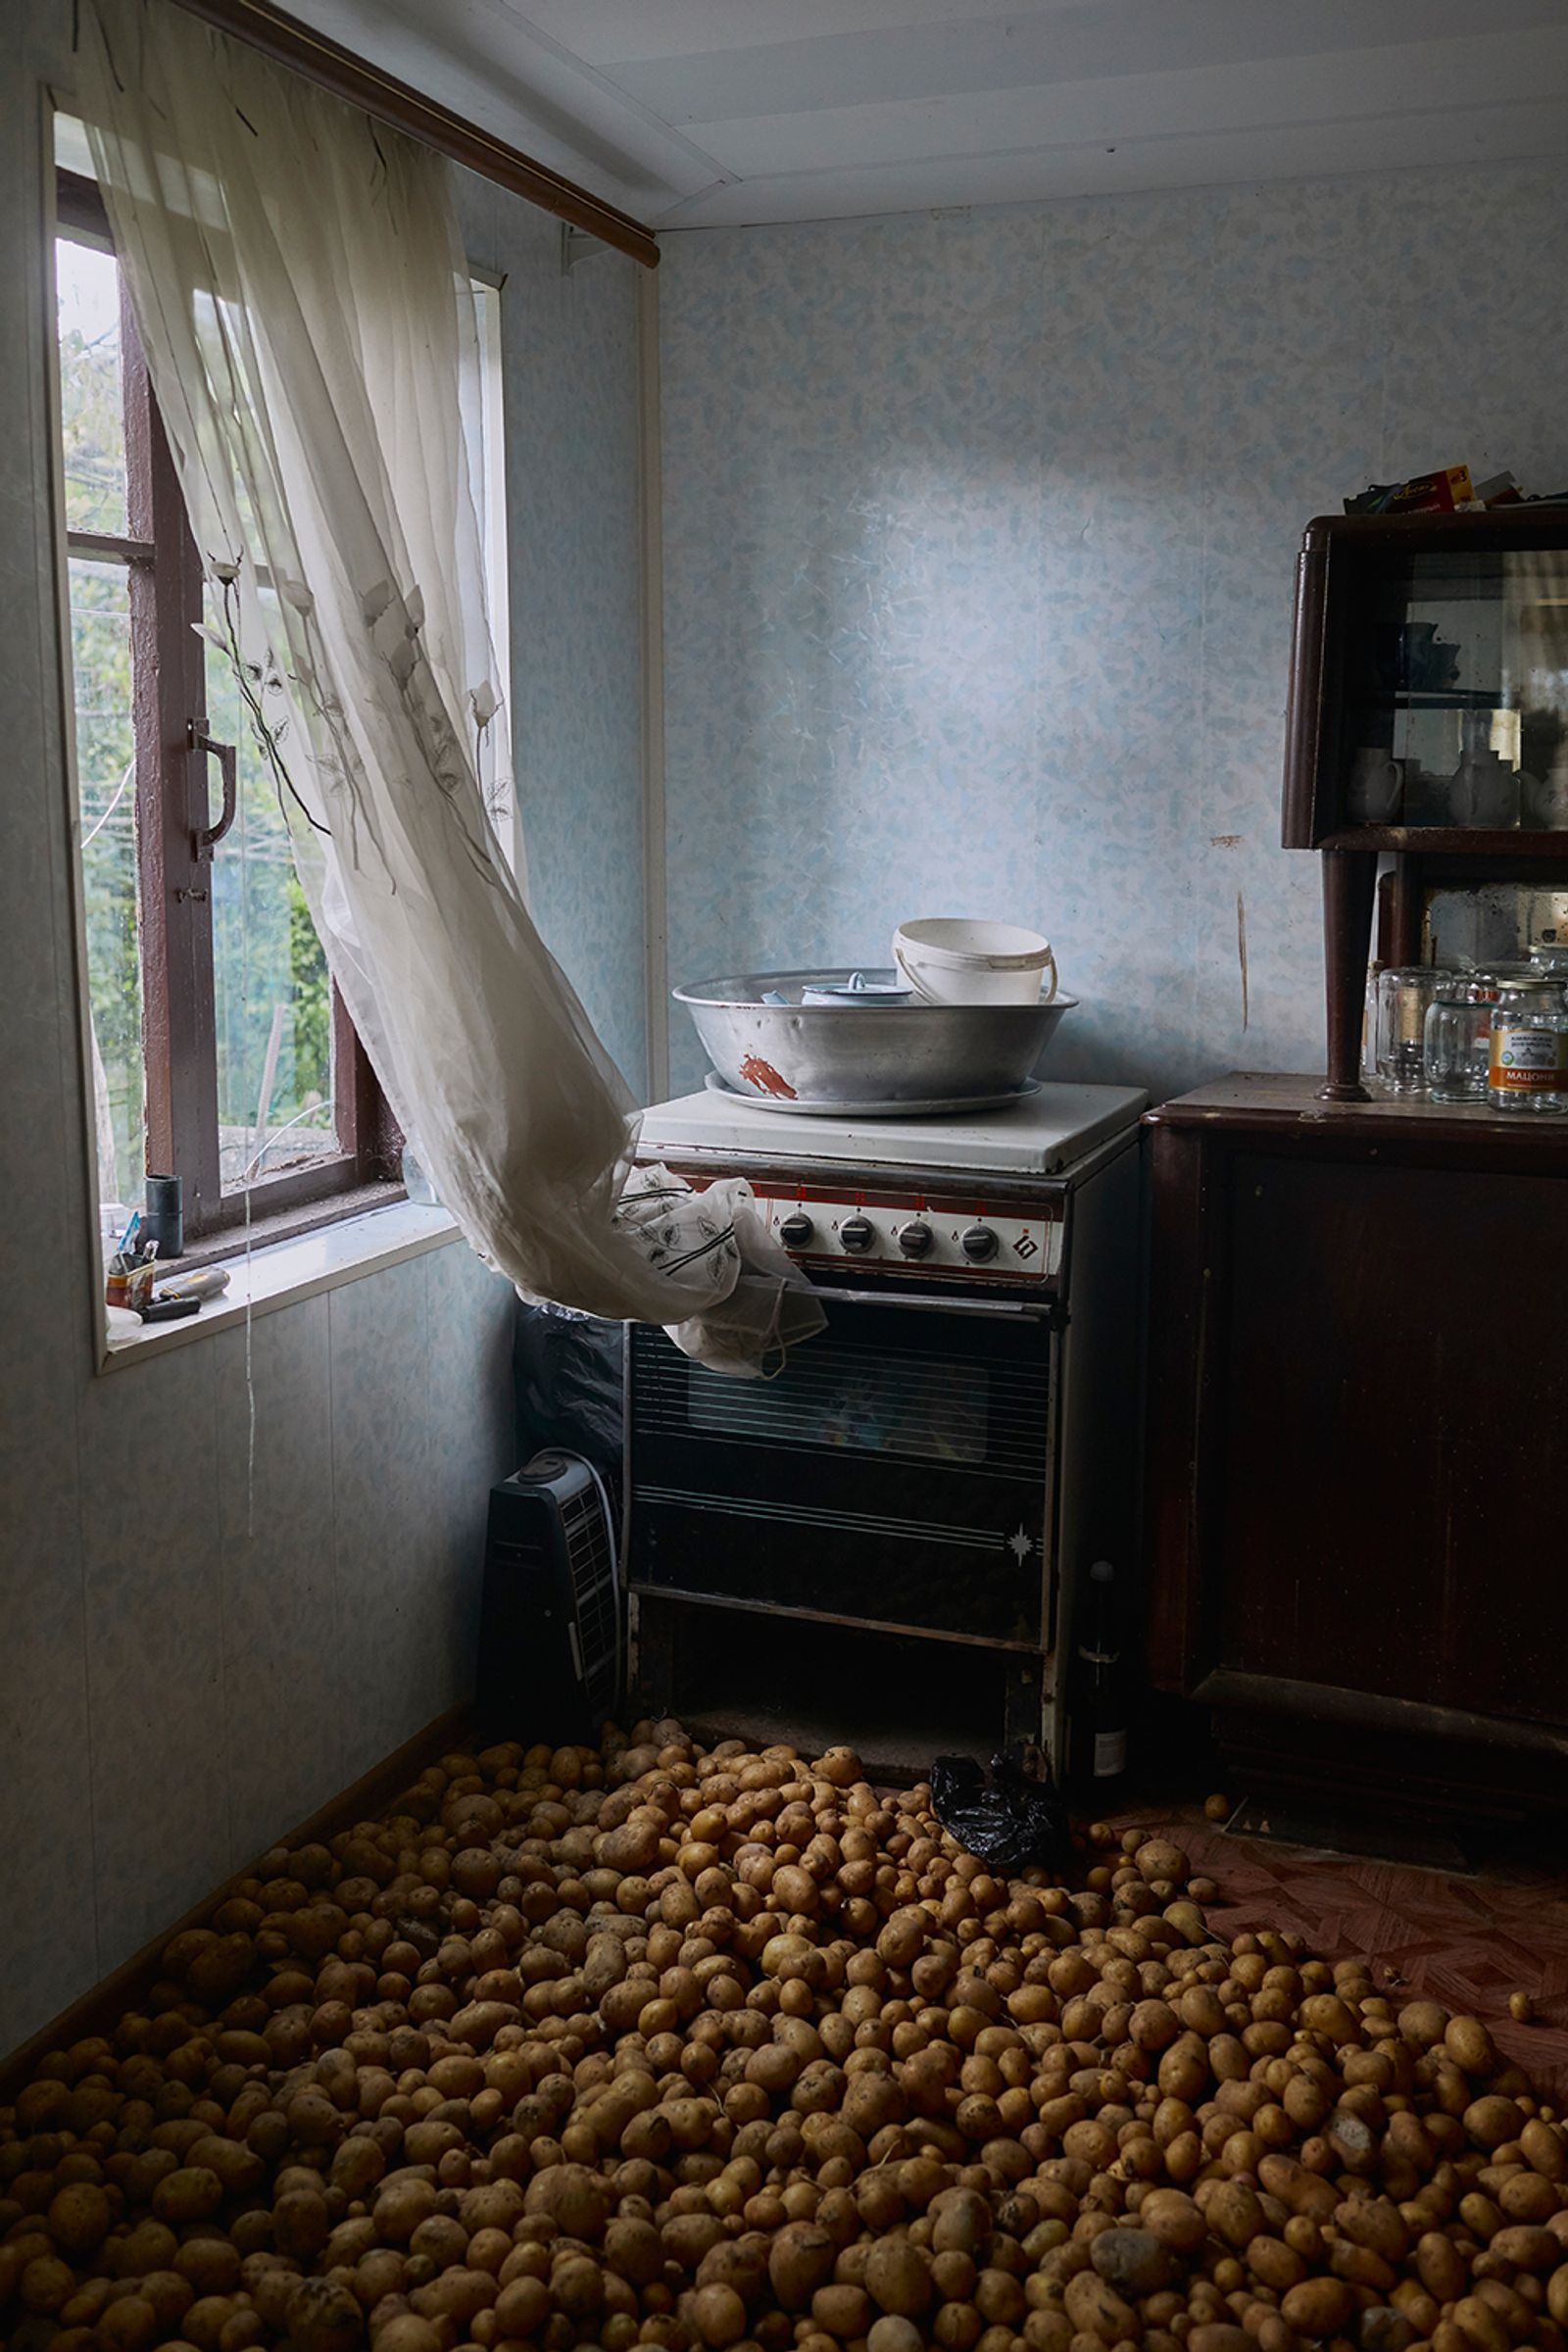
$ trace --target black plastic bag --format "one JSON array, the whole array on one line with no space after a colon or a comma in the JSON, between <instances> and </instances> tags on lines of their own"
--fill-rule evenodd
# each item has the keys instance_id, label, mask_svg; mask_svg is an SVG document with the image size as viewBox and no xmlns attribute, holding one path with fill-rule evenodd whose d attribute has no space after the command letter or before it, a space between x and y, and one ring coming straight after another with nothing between
<instances>
[{"instance_id":1,"label":"black plastic bag","mask_svg":"<svg viewBox=\"0 0 1568 2352\"><path fill-rule=\"evenodd\" d=\"M624 1445L624 1366L625 1327L622 1323L546 1306L519 1302L513 1351L519 1463L548 1447L581 1454L600 1472L618 1515Z\"/></svg>"},{"instance_id":2,"label":"black plastic bag","mask_svg":"<svg viewBox=\"0 0 1568 2352\"><path fill-rule=\"evenodd\" d=\"M1005 1755L993 1756L989 1778L977 1762L969 1756L937 1757L931 1775L933 1809L941 1825L975 1858L1010 1873L1034 1865L1050 1867L1065 1865L1070 1853L1068 1812L1062 1797L1049 1782L1030 1779Z\"/></svg>"}]
</instances>

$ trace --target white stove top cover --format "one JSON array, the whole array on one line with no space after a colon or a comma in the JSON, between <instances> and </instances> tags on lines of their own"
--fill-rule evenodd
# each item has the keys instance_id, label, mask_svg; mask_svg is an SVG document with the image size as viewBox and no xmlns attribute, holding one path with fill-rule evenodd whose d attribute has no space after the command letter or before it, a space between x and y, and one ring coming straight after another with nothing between
<instances>
[{"instance_id":1,"label":"white stove top cover","mask_svg":"<svg viewBox=\"0 0 1568 2352\"><path fill-rule=\"evenodd\" d=\"M1001 1110L907 1118L802 1116L759 1108L741 1098L705 1091L653 1106L644 1112L637 1152L643 1159L696 1152L723 1161L766 1160L776 1165L806 1161L1049 1176L1058 1173L1136 1121L1148 1103L1147 1094L1132 1088L1042 1081L1038 1093Z\"/></svg>"}]
</instances>

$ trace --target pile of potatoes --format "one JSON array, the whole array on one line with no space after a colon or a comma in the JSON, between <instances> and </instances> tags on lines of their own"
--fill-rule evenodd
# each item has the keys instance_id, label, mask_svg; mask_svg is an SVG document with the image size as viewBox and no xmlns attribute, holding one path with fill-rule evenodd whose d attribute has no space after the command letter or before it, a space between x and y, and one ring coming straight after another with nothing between
<instances>
[{"instance_id":1,"label":"pile of potatoes","mask_svg":"<svg viewBox=\"0 0 1568 2352\"><path fill-rule=\"evenodd\" d=\"M789 1747L698 1746L667 1721L587 1747L448 1755L377 1820L325 1843L276 1849L203 1929L174 1938L145 2008L45 2061L0 2121L0 2337L17 2352L1289 2352L1325 2342L1337 2352L1568 2352L1568 2150L1561 2126L1476 2020L1380 1989L1363 1961L1323 1962L1273 1932L1214 1940L1179 1847L1150 1832L1091 1832L1075 1886L995 1877L938 1829L926 1788L879 1796L846 1747L808 1763Z\"/></svg>"}]
</instances>

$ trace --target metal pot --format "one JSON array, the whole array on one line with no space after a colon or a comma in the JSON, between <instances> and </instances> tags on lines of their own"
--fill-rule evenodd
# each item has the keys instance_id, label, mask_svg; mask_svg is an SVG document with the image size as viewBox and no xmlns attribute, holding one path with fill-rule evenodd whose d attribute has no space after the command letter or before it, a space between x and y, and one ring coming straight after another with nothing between
<instances>
[{"instance_id":1,"label":"metal pot","mask_svg":"<svg viewBox=\"0 0 1568 2352\"><path fill-rule=\"evenodd\" d=\"M850 967L728 976L676 988L672 996L687 1007L715 1070L725 1085L740 1096L780 1109L907 1113L1005 1102L1023 1090L1056 1025L1077 1001L1058 993L1051 1002L1019 1005L939 1005L920 1003L801 1003L806 987L849 980ZM892 984L893 970L866 970L866 979Z\"/></svg>"}]
</instances>

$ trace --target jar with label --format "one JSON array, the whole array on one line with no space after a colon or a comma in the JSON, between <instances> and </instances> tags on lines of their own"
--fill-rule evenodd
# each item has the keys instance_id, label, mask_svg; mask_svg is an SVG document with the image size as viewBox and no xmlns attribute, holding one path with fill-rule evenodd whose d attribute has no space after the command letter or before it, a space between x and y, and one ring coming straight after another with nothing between
<instances>
[{"instance_id":1,"label":"jar with label","mask_svg":"<svg viewBox=\"0 0 1568 2352\"><path fill-rule=\"evenodd\" d=\"M1491 1018L1488 1098L1494 1108L1506 1111L1568 1114L1568 1001L1561 986L1544 978L1511 979L1502 989Z\"/></svg>"}]
</instances>

